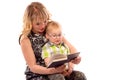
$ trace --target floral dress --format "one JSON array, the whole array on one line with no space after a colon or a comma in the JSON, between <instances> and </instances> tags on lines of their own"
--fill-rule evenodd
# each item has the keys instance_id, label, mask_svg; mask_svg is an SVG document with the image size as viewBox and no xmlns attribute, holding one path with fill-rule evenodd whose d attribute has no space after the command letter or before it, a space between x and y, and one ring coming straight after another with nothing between
<instances>
[{"instance_id":1,"label":"floral dress","mask_svg":"<svg viewBox=\"0 0 120 80\"><path fill-rule=\"evenodd\" d=\"M28 37L30 40L32 47L33 50L35 55L36 61L37 64L41 66L45 66L44 60L43 60L41 56L42 48L41 48L45 43L47 41L43 35L39 35L32 32L28 35ZM29 67L27 66L25 73L26 77L26 80L49 80L47 75L36 74L36 73L31 72Z\"/></svg>"},{"instance_id":2,"label":"floral dress","mask_svg":"<svg viewBox=\"0 0 120 80\"><path fill-rule=\"evenodd\" d=\"M41 55L42 51L42 47L47 41L43 35L39 35L32 32L28 35L28 37L30 40L32 47L33 50L35 55L36 61L37 64L41 66L45 66L44 60L42 59ZM30 71L30 69L27 65L25 72L26 78L26 80L49 80L48 75L37 74ZM73 69L73 71L70 75L69 77L65 77L65 80L87 80L87 79L83 72L78 71L74 71ZM20 38L19 39L20 41Z\"/></svg>"}]
</instances>

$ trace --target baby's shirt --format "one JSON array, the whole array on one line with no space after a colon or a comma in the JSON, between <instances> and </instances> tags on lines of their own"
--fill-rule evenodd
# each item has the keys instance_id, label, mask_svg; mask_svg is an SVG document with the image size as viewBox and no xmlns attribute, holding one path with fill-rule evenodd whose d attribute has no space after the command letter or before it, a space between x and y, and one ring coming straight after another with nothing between
<instances>
[{"instance_id":1,"label":"baby's shirt","mask_svg":"<svg viewBox=\"0 0 120 80\"><path fill-rule=\"evenodd\" d=\"M52 43L49 41L42 47L42 59L44 59L48 57L50 57L54 54L59 54L57 53L62 54L68 55L70 52L68 46L63 43L63 42L57 46Z\"/></svg>"}]
</instances>

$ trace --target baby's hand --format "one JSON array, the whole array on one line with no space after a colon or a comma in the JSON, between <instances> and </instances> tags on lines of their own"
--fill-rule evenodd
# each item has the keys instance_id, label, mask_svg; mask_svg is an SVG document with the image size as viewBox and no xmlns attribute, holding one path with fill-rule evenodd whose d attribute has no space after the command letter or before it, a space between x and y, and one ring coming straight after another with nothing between
<instances>
[{"instance_id":1,"label":"baby's hand","mask_svg":"<svg viewBox=\"0 0 120 80\"><path fill-rule=\"evenodd\" d=\"M73 69L71 68L67 69L69 70L65 70L61 73L65 76L68 76L72 73Z\"/></svg>"},{"instance_id":2,"label":"baby's hand","mask_svg":"<svg viewBox=\"0 0 120 80\"><path fill-rule=\"evenodd\" d=\"M66 68L66 65L62 65L60 66L55 68L58 73L59 73L63 72Z\"/></svg>"},{"instance_id":3,"label":"baby's hand","mask_svg":"<svg viewBox=\"0 0 120 80\"><path fill-rule=\"evenodd\" d=\"M65 76L69 75L68 74L67 70L65 70L61 73Z\"/></svg>"}]
</instances>

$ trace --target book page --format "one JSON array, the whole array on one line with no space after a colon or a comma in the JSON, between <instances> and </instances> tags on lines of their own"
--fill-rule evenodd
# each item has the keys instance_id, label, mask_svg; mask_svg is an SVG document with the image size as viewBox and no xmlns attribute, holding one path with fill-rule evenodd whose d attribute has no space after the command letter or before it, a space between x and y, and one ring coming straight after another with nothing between
<instances>
[{"instance_id":1,"label":"book page","mask_svg":"<svg viewBox=\"0 0 120 80\"><path fill-rule=\"evenodd\" d=\"M66 60L67 58L67 56L63 54L55 54L53 55L52 56L50 62L52 62L62 60Z\"/></svg>"}]
</instances>

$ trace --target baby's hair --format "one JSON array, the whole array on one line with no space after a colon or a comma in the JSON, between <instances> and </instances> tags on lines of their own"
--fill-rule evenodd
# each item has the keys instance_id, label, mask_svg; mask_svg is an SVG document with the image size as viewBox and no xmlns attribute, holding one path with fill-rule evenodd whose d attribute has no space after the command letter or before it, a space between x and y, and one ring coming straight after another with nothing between
<instances>
[{"instance_id":1,"label":"baby's hair","mask_svg":"<svg viewBox=\"0 0 120 80\"><path fill-rule=\"evenodd\" d=\"M51 21L53 20L50 21L47 23L45 32L48 33L52 30L55 29L60 29L61 31L61 25L56 21Z\"/></svg>"}]
</instances>

